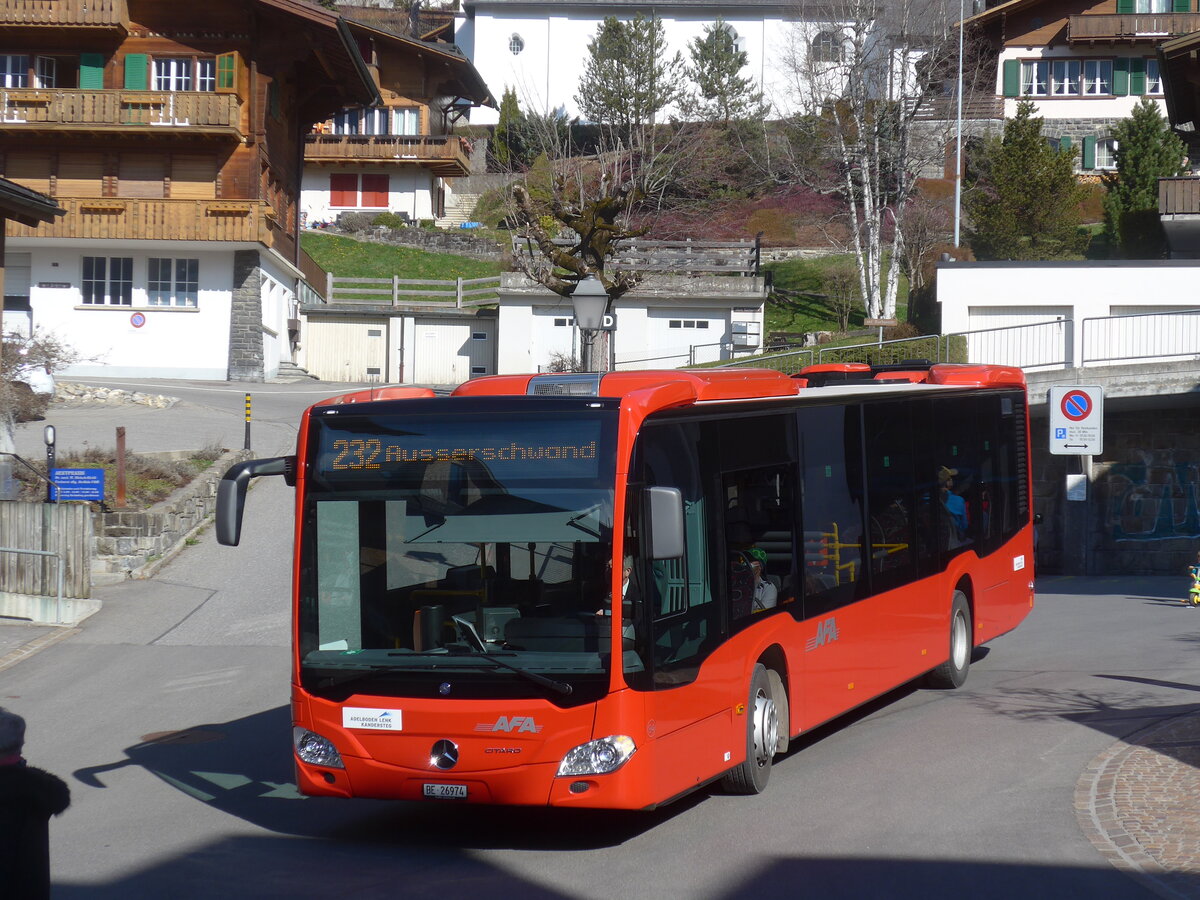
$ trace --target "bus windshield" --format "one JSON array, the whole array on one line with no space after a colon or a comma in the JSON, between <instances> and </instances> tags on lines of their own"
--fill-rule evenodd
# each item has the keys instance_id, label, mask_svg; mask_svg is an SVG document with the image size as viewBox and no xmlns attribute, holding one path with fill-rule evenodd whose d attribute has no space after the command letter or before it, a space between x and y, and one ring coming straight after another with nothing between
<instances>
[{"instance_id":1,"label":"bus windshield","mask_svg":"<svg viewBox=\"0 0 1200 900\"><path fill-rule=\"evenodd\" d=\"M609 601L615 461L615 411L573 407L539 415L494 413L466 416L356 414L344 408L313 416L302 529L303 553L299 633L302 678L307 689L329 694L359 691L398 696L447 694L460 697L571 696L571 703L604 694L611 651Z\"/></svg>"}]
</instances>

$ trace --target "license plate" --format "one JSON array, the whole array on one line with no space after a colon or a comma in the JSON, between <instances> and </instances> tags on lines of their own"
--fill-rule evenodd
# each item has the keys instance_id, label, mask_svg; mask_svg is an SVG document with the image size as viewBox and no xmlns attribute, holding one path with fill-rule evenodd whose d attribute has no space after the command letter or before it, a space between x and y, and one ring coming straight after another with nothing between
<instances>
[{"instance_id":1,"label":"license plate","mask_svg":"<svg viewBox=\"0 0 1200 900\"><path fill-rule=\"evenodd\" d=\"M467 786L462 784L441 784L427 783L423 785L423 795L428 798L447 799L465 799L467 796Z\"/></svg>"}]
</instances>

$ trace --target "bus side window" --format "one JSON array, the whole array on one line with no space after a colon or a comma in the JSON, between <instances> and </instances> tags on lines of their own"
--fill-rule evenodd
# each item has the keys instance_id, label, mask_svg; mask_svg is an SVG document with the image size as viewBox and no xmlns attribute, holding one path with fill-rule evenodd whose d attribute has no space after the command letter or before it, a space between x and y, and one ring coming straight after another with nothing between
<instances>
[{"instance_id":1,"label":"bus side window","mask_svg":"<svg viewBox=\"0 0 1200 900\"><path fill-rule=\"evenodd\" d=\"M797 437L802 489L801 508L803 579L804 590L803 617L808 618L818 616L850 603L865 595L867 582L862 571L864 541L861 454L861 410L856 406L804 407L797 412Z\"/></svg>"}]
</instances>

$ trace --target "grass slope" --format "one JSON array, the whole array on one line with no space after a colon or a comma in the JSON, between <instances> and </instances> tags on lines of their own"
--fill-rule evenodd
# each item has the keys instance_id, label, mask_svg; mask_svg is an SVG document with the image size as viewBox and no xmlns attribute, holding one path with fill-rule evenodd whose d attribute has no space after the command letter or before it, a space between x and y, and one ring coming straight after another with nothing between
<instances>
[{"instance_id":1,"label":"grass slope","mask_svg":"<svg viewBox=\"0 0 1200 900\"><path fill-rule=\"evenodd\" d=\"M506 269L501 263L450 254L436 253L410 248L377 243L362 242L340 236L307 232L301 236L302 247L325 270L340 277L383 278L450 280L460 277L468 279L496 276Z\"/></svg>"}]
</instances>

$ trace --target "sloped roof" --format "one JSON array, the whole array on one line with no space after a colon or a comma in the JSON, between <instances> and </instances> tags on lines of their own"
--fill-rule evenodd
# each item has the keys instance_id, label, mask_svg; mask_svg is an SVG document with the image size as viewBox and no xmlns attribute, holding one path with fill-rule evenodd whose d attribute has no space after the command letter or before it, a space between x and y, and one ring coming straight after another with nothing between
<instances>
[{"instance_id":1,"label":"sloped roof","mask_svg":"<svg viewBox=\"0 0 1200 900\"><path fill-rule=\"evenodd\" d=\"M984 24L1007 13L1037 5L1042 0L1005 0L1007 1L969 17L963 20L962 24L966 25L979 24Z\"/></svg>"},{"instance_id":2,"label":"sloped roof","mask_svg":"<svg viewBox=\"0 0 1200 900\"><path fill-rule=\"evenodd\" d=\"M31 227L51 221L57 216L65 215L65 211L50 197L0 177L0 229L4 219L10 219Z\"/></svg>"}]
</instances>

